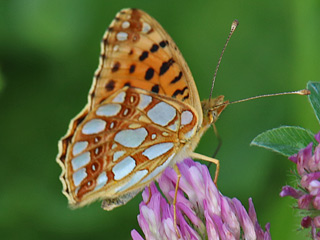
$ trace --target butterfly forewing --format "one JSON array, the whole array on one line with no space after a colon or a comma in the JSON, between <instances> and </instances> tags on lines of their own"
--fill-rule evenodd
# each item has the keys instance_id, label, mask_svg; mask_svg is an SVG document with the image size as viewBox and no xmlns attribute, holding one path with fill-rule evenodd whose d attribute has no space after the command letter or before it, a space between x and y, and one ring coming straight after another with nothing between
<instances>
[{"instance_id":1,"label":"butterfly forewing","mask_svg":"<svg viewBox=\"0 0 320 240\"><path fill-rule=\"evenodd\" d=\"M89 99L91 107L97 105L111 94L125 86L131 86L147 90L159 94L171 97L189 104L194 107L199 117L201 124L202 116L202 112L198 93L191 73L185 61L173 40L160 25L157 21L141 10L133 9L124 9L118 13L105 34L102 41L101 46L100 64L95 74L94 82L91 89Z\"/></svg>"},{"instance_id":2,"label":"butterfly forewing","mask_svg":"<svg viewBox=\"0 0 320 240\"><path fill-rule=\"evenodd\" d=\"M69 133L62 141L60 159L65 170L62 174L61 178L64 183L64 192L73 206L81 206L99 198L106 199L116 205L123 199L134 197L135 193L159 175L173 160L177 158L186 141L193 137L197 129L198 119L194 108L173 98L162 96L152 92L127 86L115 92L99 104L92 108L90 112L84 112L72 121ZM107 205L106 209L113 208Z\"/></svg>"}]
</instances>

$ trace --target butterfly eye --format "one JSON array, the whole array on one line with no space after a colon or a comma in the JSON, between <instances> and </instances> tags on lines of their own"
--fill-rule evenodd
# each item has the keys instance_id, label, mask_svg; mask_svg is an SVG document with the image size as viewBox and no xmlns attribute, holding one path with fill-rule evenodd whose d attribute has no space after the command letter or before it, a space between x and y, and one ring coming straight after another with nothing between
<instances>
[{"instance_id":1,"label":"butterfly eye","mask_svg":"<svg viewBox=\"0 0 320 240\"><path fill-rule=\"evenodd\" d=\"M216 110L213 110L212 112L211 110L212 122L215 122L218 116L218 114Z\"/></svg>"}]
</instances>

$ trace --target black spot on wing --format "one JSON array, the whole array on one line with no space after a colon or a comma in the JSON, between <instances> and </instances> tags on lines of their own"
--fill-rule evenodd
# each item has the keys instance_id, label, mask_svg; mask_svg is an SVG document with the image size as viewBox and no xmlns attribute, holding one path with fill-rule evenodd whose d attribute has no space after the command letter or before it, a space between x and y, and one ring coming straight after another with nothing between
<instances>
[{"instance_id":1,"label":"black spot on wing","mask_svg":"<svg viewBox=\"0 0 320 240\"><path fill-rule=\"evenodd\" d=\"M170 58L167 62L163 62L161 67L160 68L159 74L160 76L166 73L171 66L174 62L173 58Z\"/></svg>"},{"instance_id":2,"label":"black spot on wing","mask_svg":"<svg viewBox=\"0 0 320 240\"><path fill-rule=\"evenodd\" d=\"M154 69L150 67L149 69L148 67L148 71L147 69L145 76L145 80L151 80L153 78L154 74Z\"/></svg>"},{"instance_id":3,"label":"black spot on wing","mask_svg":"<svg viewBox=\"0 0 320 240\"><path fill-rule=\"evenodd\" d=\"M180 71L179 75L173 79L170 83L171 84L173 84L179 81L182 77L182 71Z\"/></svg>"},{"instance_id":4,"label":"black spot on wing","mask_svg":"<svg viewBox=\"0 0 320 240\"><path fill-rule=\"evenodd\" d=\"M169 43L169 42L164 40L159 43L160 47L164 48L165 47L170 44Z\"/></svg>"},{"instance_id":5,"label":"black spot on wing","mask_svg":"<svg viewBox=\"0 0 320 240\"><path fill-rule=\"evenodd\" d=\"M154 43L150 49L151 52L155 52L159 49L159 45L155 44Z\"/></svg>"},{"instance_id":6,"label":"black spot on wing","mask_svg":"<svg viewBox=\"0 0 320 240\"><path fill-rule=\"evenodd\" d=\"M108 91L112 91L114 89L115 85L115 81L114 80L110 80L105 86L106 90Z\"/></svg>"},{"instance_id":7,"label":"black spot on wing","mask_svg":"<svg viewBox=\"0 0 320 240\"><path fill-rule=\"evenodd\" d=\"M187 94L182 100L184 101L185 100L189 98L189 94Z\"/></svg>"},{"instance_id":8,"label":"black spot on wing","mask_svg":"<svg viewBox=\"0 0 320 240\"><path fill-rule=\"evenodd\" d=\"M130 67L129 72L132 73L135 71L135 65L133 63Z\"/></svg>"},{"instance_id":9,"label":"black spot on wing","mask_svg":"<svg viewBox=\"0 0 320 240\"><path fill-rule=\"evenodd\" d=\"M186 89L187 91L188 87L186 87L181 90L179 89L175 91L172 95L172 97L175 97L179 94L183 95Z\"/></svg>"},{"instance_id":10,"label":"black spot on wing","mask_svg":"<svg viewBox=\"0 0 320 240\"><path fill-rule=\"evenodd\" d=\"M159 91L159 85L157 84L153 86L151 90L153 92L158 93Z\"/></svg>"},{"instance_id":11,"label":"black spot on wing","mask_svg":"<svg viewBox=\"0 0 320 240\"><path fill-rule=\"evenodd\" d=\"M116 62L113 66L111 70L113 72L115 72L119 70L120 66L120 62Z\"/></svg>"},{"instance_id":12,"label":"black spot on wing","mask_svg":"<svg viewBox=\"0 0 320 240\"><path fill-rule=\"evenodd\" d=\"M148 52L146 51L145 51L139 56L139 60L141 61L145 60L148 56Z\"/></svg>"}]
</instances>

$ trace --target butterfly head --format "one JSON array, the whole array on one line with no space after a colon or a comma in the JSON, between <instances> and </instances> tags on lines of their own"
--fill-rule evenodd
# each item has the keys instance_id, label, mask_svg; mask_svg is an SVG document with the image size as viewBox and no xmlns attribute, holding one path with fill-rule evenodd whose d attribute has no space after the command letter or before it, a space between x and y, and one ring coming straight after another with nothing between
<instances>
[{"instance_id":1,"label":"butterfly head","mask_svg":"<svg viewBox=\"0 0 320 240\"><path fill-rule=\"evenodd\" d=\"M221 113L226 107L228 105L229 101L224 101L224 97L225 96L221 95L217 97L212 99L202 101L201 104L202 104L203 116L203 126L211 125L212 124L216 122L218 118Z\"/></svg>"}]
</instances>

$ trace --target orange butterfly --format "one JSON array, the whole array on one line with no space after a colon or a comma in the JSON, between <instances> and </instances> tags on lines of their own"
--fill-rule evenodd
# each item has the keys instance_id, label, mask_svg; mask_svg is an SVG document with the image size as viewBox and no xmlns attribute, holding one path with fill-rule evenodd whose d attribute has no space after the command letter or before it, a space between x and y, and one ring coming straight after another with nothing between
<instances>
[{"instance_id":1,"label":"orange butterfly","mask_svg":"<svg viewBox=\"0 0 320 240\"><path fill-rule=\"evenodd\" d=\"M187 157L210 161L217 164L217 171L219 167L217 160L193 152L203 134L216 120L227 104L222 96L210 100L200 101L197 89L193 78L188 66L174 42L157 21L141 10L133 9L124 9L118 13L105 34L102 41L99 67L95 73L94 80L88 98L88 103L82 111L71 121L68 132L59 143L59 152L57 161L62 168L61 180L63 185L63 192L67 197L71 206L76 207L82 206L98 199L103 199L103 209L109 210L124 204L131 199L146 186L160 175L164 169Z\"/></svg>"}]
</instances>

